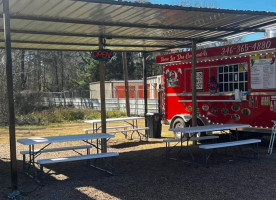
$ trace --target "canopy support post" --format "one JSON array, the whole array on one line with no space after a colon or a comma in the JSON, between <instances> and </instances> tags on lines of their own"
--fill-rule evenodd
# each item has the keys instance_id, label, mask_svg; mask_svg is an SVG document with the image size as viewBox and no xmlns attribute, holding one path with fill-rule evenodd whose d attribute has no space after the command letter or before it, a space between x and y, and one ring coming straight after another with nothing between
<instances>
[{"instance_id":1,"label":"canopy support post","mask_svg":"<svg viewBox=\"0 0 276 200\"><path fill-rule=\"evenodd\" d=\"M192 42L192 125L193 127L197 125L197 108L196 85L196 53L196 42L194 39Z\"/></svg>"},{"instance_id":2,"label":"canopy support post","mask_svg":"<svg viewBox=\"0 0 276 200\"><path fill-rule=\"evenodd\" d=\"M7 196L12 199L21 194L18 190L18 177L17 168L16 147L15 122L14 102L13 89L13 83L12 64L11 47L10 26L9 4L9 0L3 0L3 11L4 33L5 40L6 60L6 65L7 87L8 102L9 110L9 126L10 148L11 170L11 184L12 192Z\"/></svg>"},{"instance_id":3,"label":"canopy support post","mask_svg":"<svg viewBox=\"0 0 276 200\"><path fill-rule=\"evenodd\" d=\"M127 59L126 52L122 52L123 67L124 73L125 88L126 102L126 108L127 116L130 117L130 109L129 94L128 78L128 72Z\"/></svg>"},{"instance_id":4,"label":"canopy support post","mask_svg":"<svg viewBox=\"0 0 276 200\"><path fill-rule=\"evenodd\" d=\"M145 111L144 115L146 118L146 115L148 112L147 104L148 106L147 99L147 95L148 97L147 90L147 77L146 62L146 55L143 51L143 59L142 57L143 65L143 72L144 88L144 103L145 107L144 108L144 113ZM145 126L147 126L147 120L145 117Z\"/></svg>"},{"instance_id":5,"label":"canopy support post","mask_svg":"<svg viewBox=\"0 0 276 200\"><path fill-rule=\"evenodd\" d=\"M105 66L104 61L99 60L99 65L100 69L99 68L100 75L100 88L101 106L101 123L102 133L106 133L106 118L105 93ZM107 151L107 143L106 139L101 139L102 151L102 153L106 153ZM99 49L103 49L104 48L103 43L104 45L104 39L101 37L99 37Z\"/></svg>"}]
</instances>

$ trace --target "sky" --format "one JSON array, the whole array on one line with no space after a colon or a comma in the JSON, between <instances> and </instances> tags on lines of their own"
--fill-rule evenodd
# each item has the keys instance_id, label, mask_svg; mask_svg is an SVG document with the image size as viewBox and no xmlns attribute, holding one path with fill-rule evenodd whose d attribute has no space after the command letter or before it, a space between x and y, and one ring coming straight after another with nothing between
<instances>
[{"instance_id":1,"label":"sky","mask_svg":"<svg viewBox=\"0 0 276 200\"><path fill-rule=\"evenodd\" d=\"M276 0L194 0L202 3L203 6L205 2L210 3L216 7L214 8L229 9L245 10L256 11L263 11L276 12ZM176 3L176 2L180 2L182 0L151 0L152 3L157 4L167 4L172 5ZM244 37L246 38L244 39L248 41L261 39L264 35L264 33L259 33L251 35ZM186 0L186 2L193 2L193 0Z\"/></svg>"},{"instance_id":2,"label":"sky","mask_svg":"<svg viewBox=\"0 0 276 200\"><path fill-rule=\"evenodd\" d=\"M194 0L196 1L202 2L203 5L205 1L206 3L210 2L215 4L216 6L216 8L231 9L246 10L265 11L276 12L276 1L274 0ZM151 0L152 3L163 4L169 4L171 5L177 2L179 2L182 0ZM192 2L193 0L185 0L188 2Z\"/></svg>"}]
</instances>

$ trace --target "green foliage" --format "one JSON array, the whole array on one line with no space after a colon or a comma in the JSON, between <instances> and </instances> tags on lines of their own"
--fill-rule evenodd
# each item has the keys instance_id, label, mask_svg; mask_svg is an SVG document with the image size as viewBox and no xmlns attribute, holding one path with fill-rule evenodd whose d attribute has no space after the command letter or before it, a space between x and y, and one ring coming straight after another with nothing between
<instances>
[{"instance_id":1,"label":"green foliage","mask_svg":"<svg viewBox=\"0 0 276 200\"><path fill-rule=\"evenodd\" d=\"M71 111L66 113L68 114L64 116L64 119L67 121L79 120L83 120L84 118L84 113L80 111Z\"/></svg>"},{"instance_id":2,"label":"green foliage","mask_svg":"<svg viewBox=\"0 0 276 200\"><path fill-rule=\"evenodd\" d=\"M21 125L31 125L36 124L36 119L30 114L26 114L28 115L20 115L16 117L16 124Z\"/></svg>"},{"instance_id":3,"label":"green foliage","mask_svg":"<svg viewBox=\"0 0 276 200\"><path fill-rule=\"evenodd\" d=\"M20 92L15 93L14 97L15 101L15 105L16 113L25 114L29 113L35 110L42 110L41 99L42 94L40 92L25 90Z\"/></svg>"},{"instance_id":4,"label":"green foliage","mask_svg":"<svg viewBox=\"0 0 276 200\"><path fill-rule=\"evenodd\" d=\"M20 115L16 116L16 124L19 125L47 125L53 123L60 123L64 122L81 120L94 119L99 119L101 118L101 114L99 111L91 109L87 109L65 108L55 108L53 109L38 111L34 112L23 115ZM114 110L115 111L107 111L106 115L108 119L109 118L116 118L126 116L126 113Z\"/></svg>"},{"instance_id":5,"label":"green foliage","mask_svg":"<svg viewBox=\"0 0 276 200\"><path fill-rule=\"evenodd\" d=\"M84 119L99 119L101 118L101 114L100 111L91 109L82 109L82 110L84 114Z\"/></svg>"},{"instance_id":6,"label":"green foliage","mask_svg":"<svg viewBox=\"0 0 276 200\"><path fill-rule=\"evenodd\" d=\"M126 114L125 112L122 112L115 110L111 111L107 111L106 116L108 118L119 118L127 115Z\"/></svg>"},{"instance_id":7,"label":"green foliage","mask_svg":"<svg viewBox=\"0 0 276 200\"><path fill-rule=\"evenodd\" d=\"M123 80L124 78L123 62L122 57L122 53L120 52L115 52L113 57L110 61L106 63L105 68L105 74L106 80ZM133 60L134 60L133 57L134 53L127 52L126 54L127 60L128 76L130 80L135 79L135 72L137 67L137 63L135 64Z\"/></svg>"},{"instance_id":8,"label":"green foliage","mask_svg":"<svg viewBox=\"0 0 276 200\"><path fill-rule=\"evenodd\" d=\"M84 64L76 70L77 79L72 80L74 84L75 89L82 90L89 90L89 83L99 81L99 62L94 60L91 56L90 53L86 53L82 58ZM114 80L123 80L124 76L122 56L122 52L114 52L114 56L110 61L105 63L105 81ZM134 53L126 52L127 60L128 76L129 80L138 80L143 78L143 70L142 59L138 55L138 53ZM153 76L162 74L162 67L161 67L155 63L155 60L151 54L146 61L147 71L147 76Z\"/></svg>"},{"instance_id":9,"label":"green foliage","mask_svg":"<svg viewBox=\"0 0 276 200\"><path fill-rule=\"evenodd\" d=\"M106 80L123 80L123 70L122 53L120 52L114 52L114 55L110 61L105 64L105 74Z\"/></svg>"},{"instance_id":10,"label":"green foliage","mask_svg":"<svg viewBox=\"0 0 276 200\"><path fill-rule=\"evenodd\" d=\"M76 71L77 79L73 79L72 81L75 87L75 89L86 90L90 89L89 88L89 85L90 83L95 81L99 81L99 63L92 58L91 57L90 53L86 53L82 59L83 59L84 63L84 65L82 66Z\"/></svg>"}]
</instances>

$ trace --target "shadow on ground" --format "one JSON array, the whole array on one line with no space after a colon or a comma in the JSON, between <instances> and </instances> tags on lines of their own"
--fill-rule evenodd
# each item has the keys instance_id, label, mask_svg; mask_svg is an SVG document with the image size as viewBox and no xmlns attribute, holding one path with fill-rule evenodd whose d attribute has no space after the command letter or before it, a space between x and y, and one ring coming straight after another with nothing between
<instances>
[{"instance_id":1,"label":"shadow on ground","mask_svg":"<svg viewBox=\"0 0 276 200\"><path fill-rule=\"evenodd\" d=\"M128 141L123 143L111 145L109 146L112 148L118 149L123 148L127 148L143 145L147 144L151 144L164 143L161 141L150 141L152 142L146 141L136 141L128 140Z\"/></svg>"},{"instance_id":2,"label":"shadow on ground","mask_svg":"<svg viewBox=\"0 0 276 200\"><path fill-rule=\"evenodd\" d=\"M162 199L202 199L206 200L237 199L275 199L275 192L276 156L267 156L265 148L261 148L261 154L260 159L237 159L234 157L217 154L211 158L209 168L199 166L189 165L181 161L165 160L165 148L159 148L131 151L131 145L127 151L122 152L116 160L118 173L115 177L87 166L84 162L63 163L46 166L53 171L51 175L46 177L45 181L46 185L42 188L25 176L22 172L22 162L18 160L19 175L18 173L19 189L25 193L16 199L38 199L43 200L66 199L121 199L125 200L132 199ZM8 187L10 184L10 166L8 158L0 158L1 196L3 200L10 191ZM201 160L202 152L198 148L191 147L197 160ZM236 149L228 152L230 155L236 153ZM115 146L111 148L119 148Z\"/></svg>"}]
</instances>

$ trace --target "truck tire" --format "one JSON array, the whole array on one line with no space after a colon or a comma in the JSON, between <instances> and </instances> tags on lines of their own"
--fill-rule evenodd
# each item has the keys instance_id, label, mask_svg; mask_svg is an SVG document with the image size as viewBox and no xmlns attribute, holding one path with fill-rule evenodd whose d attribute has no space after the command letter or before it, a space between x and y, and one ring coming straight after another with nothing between
<instances>
[{"instance_id":1,"label":"truck tire","mask_svg":"<svg viewBox=\"0 0 276 200\"><path fill-rule=\"evenodd\" d=\"M178 118L174 120L172 126L172 128L181 128L186 127L186 125L183 119L179 118ZM175 138L180 138L181 136L181 132L174 132Z\"/></svg>"},{"instance_id":2,"label":"truck tire","mask_svg":"<svg viewBox=\"0 0 276 200\"><path fill-rule=\"evenodd\" d=\"M205 132L200 132L198 133L197 133L196 137L200 137L205 136L208 134ZM205 125L201 120L197 118L197 126L204 126ZM192 120L193 119L189 120L188 125L190 127L192 127Z\"/></svg>"}]
</instances>

